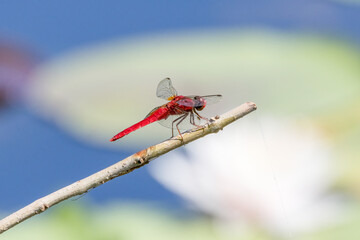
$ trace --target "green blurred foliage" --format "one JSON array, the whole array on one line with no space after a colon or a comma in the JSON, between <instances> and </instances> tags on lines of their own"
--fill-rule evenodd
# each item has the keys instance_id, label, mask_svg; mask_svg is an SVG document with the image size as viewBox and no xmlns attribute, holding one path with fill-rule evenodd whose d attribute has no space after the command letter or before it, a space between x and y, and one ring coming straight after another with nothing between
<instances>
[{"instance_id":1,"label":"green blurred foliage","mask_svg":"<svg viewBox=\"0 0 360 240\"><path fill-rule=\"evenodd\" d=\"M174 215L167 213L166 210L157 208L149 205L131 204L117 204L106 207L96 208L89 206L83 206L71 203L64 205L49 213L43 214L10 230L3 235L7 240L16 239L38 240L47 239L61 239L74 240L85 239L89 240L96 239L152 239L161 240L172 239L176 240L189 239L236 239L237 236L224 236L213 228L210 220L205 218L191 218L187 217L179 218ZM261 235L250 233L254 236Z\"/></svg>"},{"instance_id":2,"label":"green blurred foliage","mask_svg":"<svg viewBox=\"0 0 360 240\"><path fill-rule=\"evenodd\" d=\"M205 217L183 216L179 217L179 213L170 212L165 209L157 207L153 205L121 203L114 204L104 207L96 207L88 205L75 204L71 202L58 207L50 212L43 214L25 222L4 233L1 239L12 240L26 239L27 240L64 240L96 240L100 239L105 240L123 239L130 240L142 239L153 240L173 240L194 239L223 240L248 239L257 240L277 240L281 239L308 240L312 239L321 240L356 239L360 234L360 228L357 226L360 221L360 204L352 204L345 216L336 223L316 232L302 236L295 235L290 233L286 236L271 236L258 229L249 229L242 231L242 225L237 229L232 226L228 228L225 226L219 227L210 219Z\"/></svg>"}]
</instances>

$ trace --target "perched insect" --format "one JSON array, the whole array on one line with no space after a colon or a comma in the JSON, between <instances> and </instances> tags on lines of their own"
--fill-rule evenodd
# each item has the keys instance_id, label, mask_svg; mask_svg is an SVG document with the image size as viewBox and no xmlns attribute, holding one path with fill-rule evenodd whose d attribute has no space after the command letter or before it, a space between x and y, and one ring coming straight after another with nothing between
<instances>
[{"instance_id":1,"label":"perched insect","mask_svg":"<svg viewBox=\"0 0 360 240\"><path fill-rule=\"evenodd\" d=\"M186 96L178 95L169 78L166 78L158 84L157 93L156 93L158 97L170 101L165 104L155 108L145 117L145 119L137 123L115 135L110 141L115 141L136 130L156 121L158 121L162 126L168 127L172 129L172 136L174 136L173 131L175 125L181 137L182 137L180 132L179 127L187 117L189 117L189 123L194 126L201 127L200 124L201 119L208 121L208 119L199 115L198 111L203 110L208 104L218 102L223 97L220 95L194 96ZM188 129L188 127L180 127L180 129Z\"/></svg>"}]
</instances>

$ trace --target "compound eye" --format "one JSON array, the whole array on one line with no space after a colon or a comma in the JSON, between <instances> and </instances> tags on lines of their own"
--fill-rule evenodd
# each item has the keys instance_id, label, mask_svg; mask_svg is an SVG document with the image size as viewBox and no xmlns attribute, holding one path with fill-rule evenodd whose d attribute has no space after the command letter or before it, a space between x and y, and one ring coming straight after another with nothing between
<instances>
[{"instance_id":1,"label":"compound eye","mask_svg":"<svg viewBox=\"0 0 360 240\"><path fill-rule=\"evenodd\" d=\"M198 96L195 97L196 102L196 106L195 109L199 111L203 110L206 105L206 103L205 99L202 98Z\"/></svg>"},{"instance_id":2,"label":"compound eye","mask_svg":"<svg viewBox=\"0 0 360 240\"><path fill-rule=\"evenodd\" d=\"M199 111L200 111L204 109L205 105L201 105L203 106L198 106L194 108Z\"/></svg>"}]
</instances>

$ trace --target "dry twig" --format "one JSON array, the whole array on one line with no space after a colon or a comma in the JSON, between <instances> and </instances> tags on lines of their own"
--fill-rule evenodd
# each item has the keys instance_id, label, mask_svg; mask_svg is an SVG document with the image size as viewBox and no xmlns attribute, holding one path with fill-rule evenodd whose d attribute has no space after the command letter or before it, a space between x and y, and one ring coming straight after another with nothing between
<instances>
[{"instance_id":1,"label":"dry twig","mask_svg":"<svg viewBox=\"0 0 360 240\"><path fill-rule=\"evenodd\" d=\"M92 189L112 179L130 172L146 164L151 160L160 156L183 145L193 141L208 134L217 132L227 125L253 111L257 108L255 104L251 102L247 102L232 110L220 116L211 119L209 125L201 129L183 134L183 141L181 141L179 136L174 138L179 140L171 139L150 147L132 155L121 161L88 177L85 178L65 187L37 200L14 213L0 220L0 234L29 218L44 211L50 207L72 197L83 194Z\"/></svg>"}]
</instances>

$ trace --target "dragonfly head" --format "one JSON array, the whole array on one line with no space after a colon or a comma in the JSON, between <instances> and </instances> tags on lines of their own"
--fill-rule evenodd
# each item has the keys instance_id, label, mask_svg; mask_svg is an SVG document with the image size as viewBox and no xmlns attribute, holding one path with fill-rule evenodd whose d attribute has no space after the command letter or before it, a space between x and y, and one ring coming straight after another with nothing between
<instances>
[{"instance_id":1,"label":"dragonfly head","mask_svg":"<svg viewBox=\"0 0 360 240\"><path fill-rule=\"evenodd\" d=\"M204 109L206 105L206 100L203 98L199 96L195 96L194 99L194 106L196 110L200 111Z\"/></svg>"}]
</instances>

